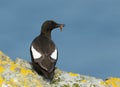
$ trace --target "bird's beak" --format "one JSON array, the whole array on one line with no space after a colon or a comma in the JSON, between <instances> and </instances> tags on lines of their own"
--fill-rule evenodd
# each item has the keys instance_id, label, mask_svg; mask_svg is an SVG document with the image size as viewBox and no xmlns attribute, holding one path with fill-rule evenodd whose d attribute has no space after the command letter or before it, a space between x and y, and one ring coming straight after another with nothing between
<instances>
[{"instance_id":1,"label":"bird's beak","mask_svg":"<svg viewBox=\"0 0 120 87\"><path fill-rule=\"evenodd\" d=\"M64 24L57 24L57 27L60 28L60 29L62 32L62 28L66 25Z\"/></svg>"}]
</instances>

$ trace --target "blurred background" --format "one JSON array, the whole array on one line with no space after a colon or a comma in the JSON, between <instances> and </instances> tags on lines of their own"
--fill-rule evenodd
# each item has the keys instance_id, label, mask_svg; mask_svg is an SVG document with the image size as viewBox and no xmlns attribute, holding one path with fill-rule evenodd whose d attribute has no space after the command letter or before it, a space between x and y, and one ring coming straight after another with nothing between
<instances>
[{"instance_id":1,"label":"blurred background","mask_svg":"<svg viewBox=\"0 0 120 87\"><path fill-rule=\"evenodd\" d=\"M56 44L59 50L59 58L56 66L63 70L78 73L85 75L89 75L104 79L105 78L112 76L116 77L120 77L120 1L118 0L63 0L18 0L0 0L0 49L14 60L18 57L28 61L31 61L30 53L29 52L29 48L32 41L37 35L39 35L42 23L47 20L54 20L59 23L63 23L67 25L64 27L62 32L61 33L59 29L54 30L52 33L52 38Z\"/></svg>"}]
</instances>

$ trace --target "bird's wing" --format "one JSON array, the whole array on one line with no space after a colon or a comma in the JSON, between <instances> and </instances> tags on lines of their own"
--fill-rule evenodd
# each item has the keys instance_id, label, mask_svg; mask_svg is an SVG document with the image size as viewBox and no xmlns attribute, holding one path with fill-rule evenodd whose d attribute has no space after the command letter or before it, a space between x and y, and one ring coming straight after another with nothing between
<instances>
[{"instance_id":1,"label":"bird's wing","mask_svg":"<svg viewBox=\"0 0 120 87\"><path fill-rule=\"evenodd\" d=\"M50 54L52 55L47 55L47 56L44 54L42 54L36 50L33 46L31 46L31 50L34 61L36 63L43 69L49 72L52 72L53 71L57 60L57 56L58 52L57 53L57 48Z\"/></svg>"},{"instance_id":2,"label":"bird's wing","mask_svg":"<svg viewBox=\"0 0 120 87\"><path fill-rule=\"evenodd\" d=\"M55 50L51 53L50 57L55 60L57 60L58 56L58 51L56 47Z\"/></svg>"},{"instance_id":3,"label":"bird's wing","mask_svg":"<svg viewBox=\"0 0 120 87\"><path fill-rule=\"evenodd\" d=\"M31 46L31 50L33 58L33 59L37 59L41 58L42 54L36 50L33 46Z\"/></svg>"},{"instance_id":4,"label":"bird's wing","mask_svg":"<svg viewBox=\"0 0 120 87\"><path fill-rule=\"evenodd\" d=\"M52 59L51 59L48 57L44 58L42 60L37 62L40 67L49 72L52 72L54 69L54 65L55 67L56 61Z\"/></svg>"}]
</instances>

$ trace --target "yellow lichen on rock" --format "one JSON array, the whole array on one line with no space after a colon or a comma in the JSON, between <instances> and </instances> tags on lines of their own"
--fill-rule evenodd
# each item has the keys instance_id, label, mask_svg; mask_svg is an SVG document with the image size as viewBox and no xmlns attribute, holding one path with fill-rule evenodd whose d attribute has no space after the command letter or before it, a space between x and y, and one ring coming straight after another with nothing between
<instances>
[{"instance_id":1,"label":"yellow lichen on rock","mask_svg":"<svg viewBox=\"0 0 120 87\"><path fill-rule=\"evenodd\" d=\"M3 82L4 81L2 77L0 75L0 87Z\"/></svg>"},{"instance_id":2,"label":"yellow lichen on rock","mask_svg":"<svg viewBox=\"0 0 120 87\"><path fill-rule=\"evenodd\" d=\"M15 64L11 64L10 69L11 71L15 71L16 67L16 65Z\"/></svg>"},{"instance_id":3,"label":"yellow lichen on rock","mask_svg":"<svg viewBox=\"0 0 120 87\"><path fill-rule=\"evenodd\" d=\"M4 52L0 51L0 55L4 54L2 53Z\"/></svg>"},{"instance_id":4,"label":"yellow lichen on rock","mask_svg":"<svg viewBox=\"0 0 120 87\"><path fill-rule=\"evenodd\" d=\"M75 73L69 72L68 74L72 77L75 77L80 75Z\"/></svg>"},{"instance_id":5,"label":"yellow lichen on rock","mask_svg":"<svg viewBox=\"0 0 120 87\"><path fill-rule=\"evenodd\" d=\"M83 83L88 82L86 80L82 80Z\"/></svg>"},{"instance_id":6,"label":"yellow lichen on rock","mask_svg":"<svg viewBox=\"0 0 120 87\"><path fill-rule=\"evenodd\" d=\"M1 66L0 67L0 73L2 73L5 69Z\"/></svg>"},{"instance_id":7,"label":"yellow lichen on rock","mask_svg":"<svg viewBox=\"0 0 120 87\"><path fill-rule=\"evenodd\" d=\"M120 78L114 78L112 77L108 79L105 81L105 83L107 86L120 87Z\"/></svg>"}]
</instances>

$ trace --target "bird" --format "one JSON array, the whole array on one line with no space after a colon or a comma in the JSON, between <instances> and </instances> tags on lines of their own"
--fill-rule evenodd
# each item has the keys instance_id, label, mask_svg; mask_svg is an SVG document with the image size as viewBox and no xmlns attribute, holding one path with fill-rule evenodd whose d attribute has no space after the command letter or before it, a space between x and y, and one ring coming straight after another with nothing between
<instances>
[{"instance_id":1,"label":"bird","mask_svg":"<svg viewBox=\"0 0 120 87\"><path fill-rule=\"evenodd\" d=\"M40 34L33 40L30 46L30 51L32 64L33 68L38 74L42 75L47 79L48 79L52 80L54 76L55 68L56 63L58 59L58 49L55 44L53 40L52 39L51 34L52 30L57 29L55 28L60 28L61 32L62 30L62 29L65 25L66 24L61 24L54 22L56 21L50 20L46 20L48 21L45 21L42 25Z\"/></svg>"}]
</instances>

